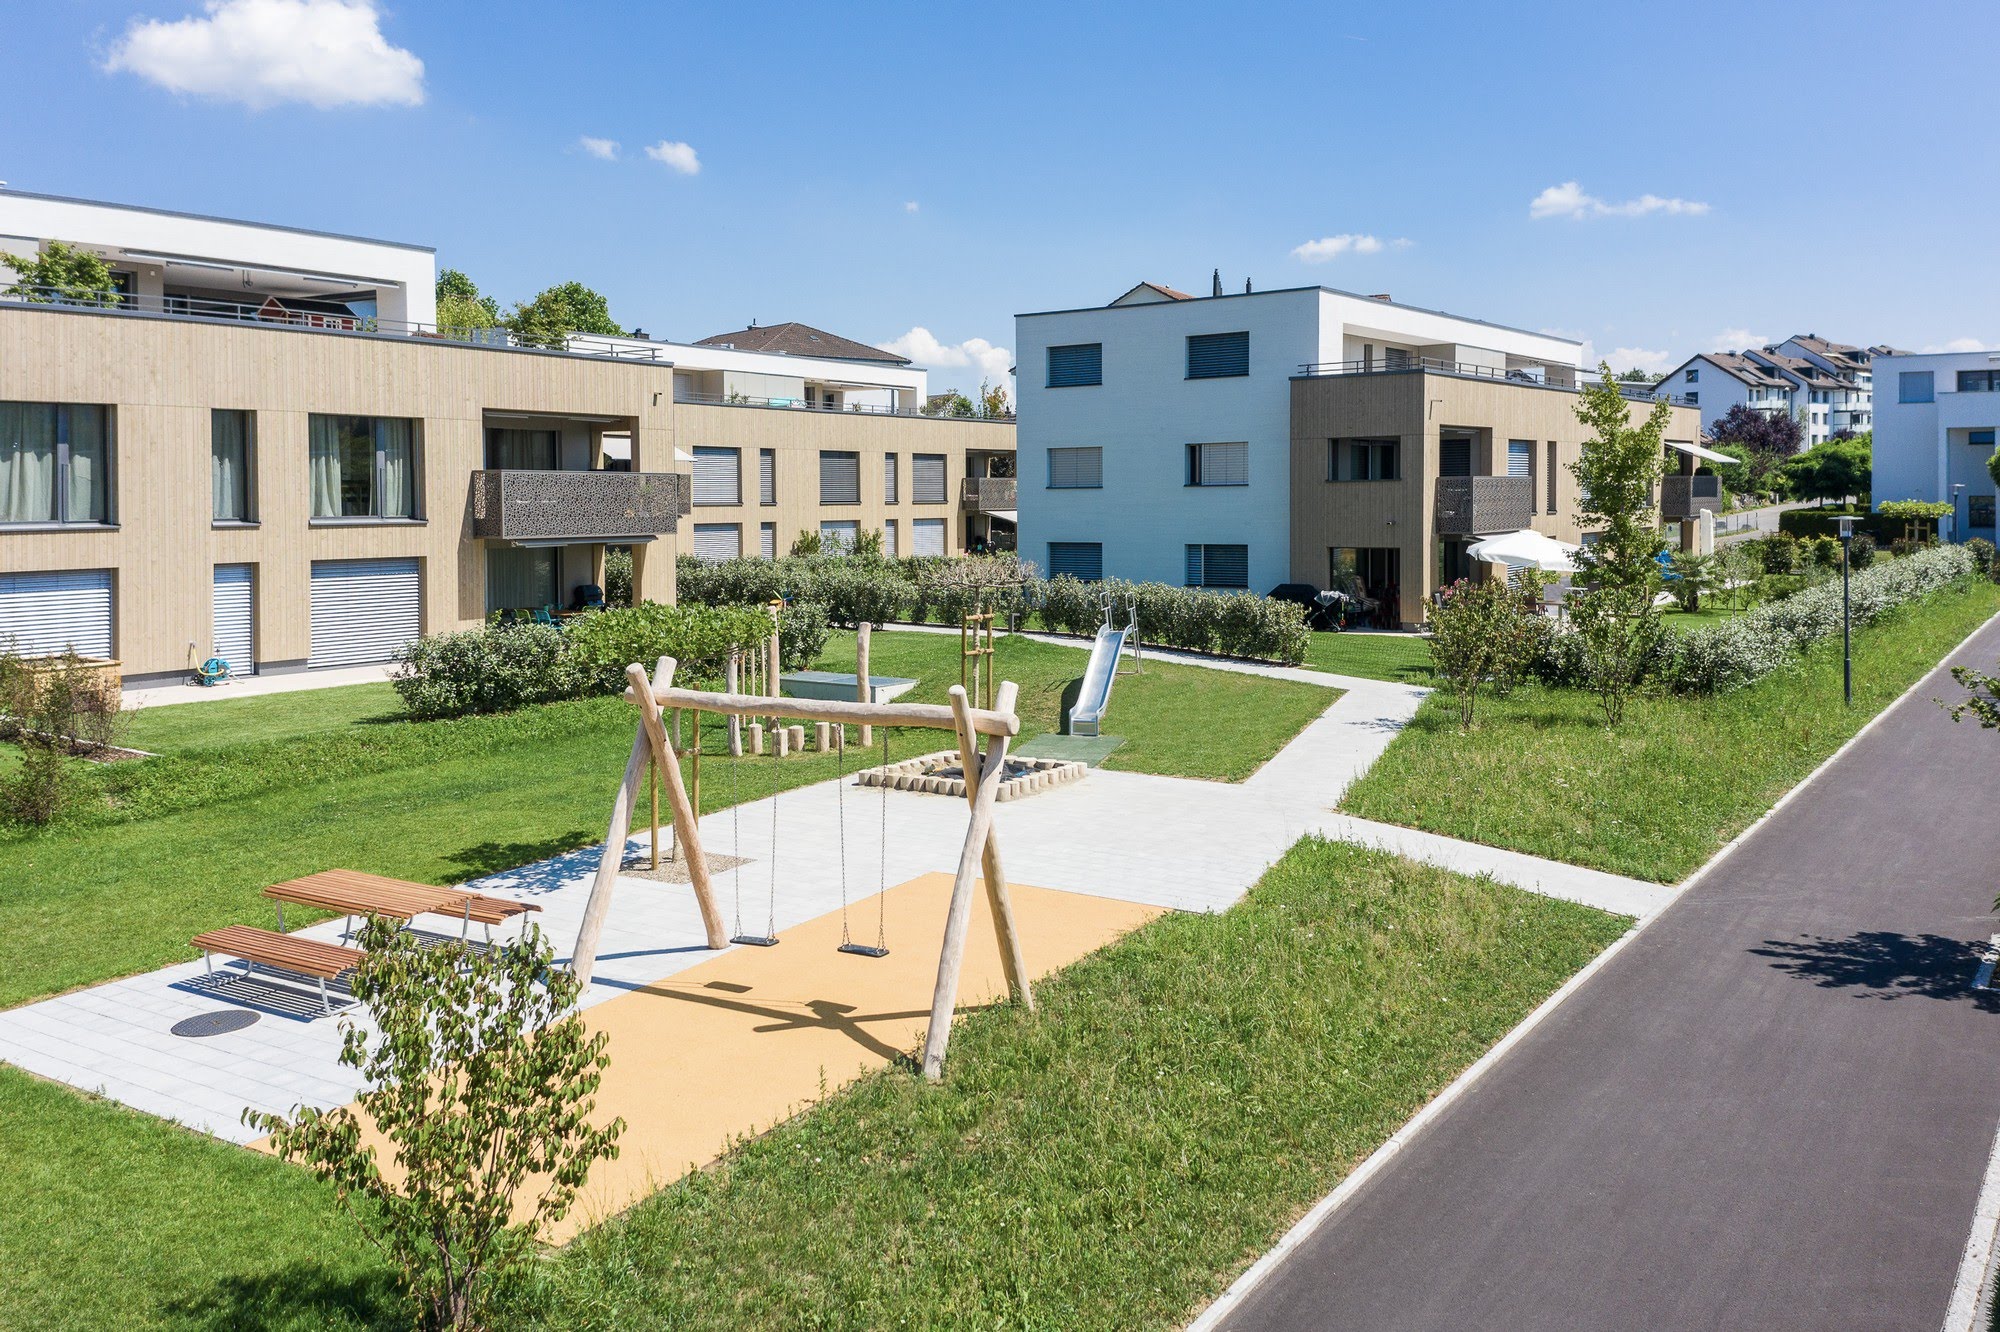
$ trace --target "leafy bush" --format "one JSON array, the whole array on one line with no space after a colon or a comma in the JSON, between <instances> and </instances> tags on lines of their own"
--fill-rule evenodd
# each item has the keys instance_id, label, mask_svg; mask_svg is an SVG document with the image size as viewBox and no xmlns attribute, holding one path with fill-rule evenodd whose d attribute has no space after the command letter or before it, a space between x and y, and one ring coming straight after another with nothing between
<instances>
[{"instance_id":1,"label":"leafy bush","mask_svg":"<svg viewBox=\"0 0 2000 1332\"><path fill-rule=\"evenodd\" d=\"M1993 572L1995 549L1994 543L1983 538L1973 538L1965 543L1965 549L1973 558L1975 570L1982 575L1989 575Z\"/></svg>"},{"instance_id":2,"label":"leafy bush","mask_svg":"<svg viewBox=\"0 0 2000 1332\"><path fill-rule=\"evenodd\" d=\"M629 548L606 548L604 565L604 592L606 605L616 607L630 607L633 603L633 586L634 566L632 553Z\"/></svg>"},{"instance_id":3,"label":"leafy bush","mask_svg":"<svg viewBox=\"0 0 2000 1332\"><path fill-rule=\"evenodd\" d=\"M1869 567L1874 561L1877 551L1877 540L1865 533L1858 533L1850 539L1848 554L1850 567L1857 570Z\"/></svg>"},{"instance_id":4,"label":"leafy bush","mask_svg":"<svg viewBox=\"0 0 2000 1332\"><path fill-rule=\"evenodd\" d=\"M1444 589L1427 622L1424 634L1434 670L1458 703L1460 729L1471 729L1479 688L1488 684L1504 696L1535 657L1547 632L1545 622L1530 612L1522 595L1502 581L1473 582L1462 578ZM1532 595L1538 600L1541 585L1537 582Z\"/></svg>"},{"instance_id":5,"label":"leafy bush","mask_svg":"<svg viewBox=\"0 0 2000 1332\"><path fill-rule=\"evenodd\" d=\"M660 656L672 656L678 661L676 683L693 687L721 680L729 652L767 641L771 624L767 610L752 606L671 605L646 603L630 608L608 610L574 619L564 633L577 670L591 692L612 692L623 688L626 666L636 662L650 670Z\"/></svg>"},{"instance_id":6,"label":"leafy bush","mask_svg":"<svg viewBox=\"0 0 2000 1332\"><path fill-rule=\"evenodd\" d=\"M1805 538L1801 540L1802 549L1813 564L1823 568L1838 568L1840 561L1840 543L1835 537L1822 534Z\"/></svg>"},{"instance_id":7,"label":"leafy bush","mask_svg":"<svg viewBox=\"0 0 2000 1332\"><path fill-rule=\"evenodd\" d=\"M823 607L827 619L849 626L876 624L906 618L915 599L915 589L887 565L859 559L827 562L829 566L816 572L810 582L811 595L805 603Z\"/></svg>"},{"instance_id":8,"label":"leafy bush","mask_svg":"<svg viewBox=\"0 0 2000 1332\"><path fill-rule=\"evenodd\" d=\"M1782 532L1760 539L1760 549L1763 559L1765 572L1776 574L1790 574L1798 571L1800 560L1800 541L1789 533Z\"/></svg>"},{"instance_id":9,"label":"leafy bush","mask_svg":"<svg viewBox=\"0 0 2000 1332\"><path fill-rule=\"evenodd\" d=\"M71 650L56 658L23 658L10 647L0 651L0 733L14 737L24 753L19 769L0 783L0 817L10 822L41 826L56 822L75 809L91 791L68 761L73 754L89 754L113 745L124 722L119 688L113 676Z\"/></svg>"},{"instance_id":10,"label":"leafy bush","mask_svg":"<svg viewBox=\"0 0 2000 1332\"><path fill-rule=\"evenodd\" d=\"M780 612L781 670L792 671L808 669L823 654L830 632L830 620L827 609L815 602L788 602Z\"/></svg>"},{"instance_id":11,"label":"leafy bush","mask_svg":"<svg viewBox=\"0 0 2000 1332\"><path fill-rule=\"evenodd\" d=\"M551 625L528 624L511 626L496 625L416 639L398 650L392 683L410 716L424 720L507 711L532 704L579 696L589 688L589 678L569 650L565 630ZM602 616L589 616L575 622L579 625Z\"/></svg>"}]
</instances>

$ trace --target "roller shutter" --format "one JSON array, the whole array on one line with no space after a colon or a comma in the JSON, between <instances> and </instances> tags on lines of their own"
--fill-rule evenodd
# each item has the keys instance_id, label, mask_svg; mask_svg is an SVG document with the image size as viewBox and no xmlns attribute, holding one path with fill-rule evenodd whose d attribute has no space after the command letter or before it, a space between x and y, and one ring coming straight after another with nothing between
<instances>
[{"instance_id":1,"label":"roller shutter","mask_svg":"<svg viewBox=\"0 0 2000 1332\"><path fill-rule=\"evenodd\" d=\"M852 553L858 540L859 530L859 521L821 521L820 533L826 554Z\"/></svg>"},{"instance_id":2,"label":"roller shutter","mask_svg":"<svg viewBox=\"0 0 2000 1332\"><path fill-rule=\"evenodd\" d=\"M214 566L212 599L213 615L213 653L229 663L235 675L255 674L254 641L254 566L247 564L229 564Z\"/></svg>"},{"instance_id":3,"label":"roller shutter","mask_svg":"<svg viewBox=\"0 0 2000 1332\"><path fill-rule=\"evenodd\" d=\"M912 460L913 502L920 504L937 504L947 502L946 477L946 458L942 455L914 454Z\"/></svg>"},{"instance_id":4,"label":"roller shutter","mask_svg":"<svg viewBox=\"0 0 2000 1332\"><path fill-rule=\"evenodd\" d=\"M912 524L913 554L920 556L932 555L939 556L946 554L946 521L942 519L915 519Z\"/></svg>"},{"instance_id":5,"label":"roller shutter","mask_svg":"<svg viewBox=\"0 0 2000 1332\"><path fill-rule=\"evenodd\" d=\"M883 553L886 558L897 558L900 554L898 536L898 521L891 519L885 522L883 530L884 534Z\"/></svg>"},{"instance_id":6,"label":"roller shutter","mask_svg":"<svg viewBox=\"0 0 2000 1332\"><path fill-rule=\"evenodd\" d=\"M1099 581L1102 577L1102 544L1093 542L1049 542L1048 572L1051 578L1065 575L1084 581Z\"/></svg>"},{"instance_id":7,"label":"roller shutter","mask_svg":"<svg viewBox=\"0 0 2000 1332\"><path fill-rule=\"evenodd\" d=\"M1185 548L1185 582L1187 586L1217 588L1244 588L1248 587L1247 546L1222 544L1188 544Z\"/></svg>"},{"instance_id":8,"label":"roller shutter","mask_svg":"<svg viewBox=\"0 0 2000 1332\"><path fill-rule=\"evenodd\" d=\"M1048 451L1048 485L1050 489L1102 488L1102 446L1051 447Z\"/></svg>"},{"instance_id":9,"label":"roller shutter","mask_svg":"<svg viewBox=\"0 0 2000 1332\"><path fill-rule=\"evenodd\" d=\"M820 470L820 504L860 504L859 455L854 451L823 451L819 454Z\"/></svg>"},{"instance_id":10,"label":"roller shutter","mask_svg":"<svg viewBox=\"0 0 2000 1332\"><path fill-rule=\"evenodd\" d=\"M308 665L315 668L382 662L391 659L399 648L421 635L421 580L416 559L314 561L311 571L311 645Z\"/></svg>"},{"instance_id":11,"label":"roller shutter","mask_svg":"<svg viewBox=\"0 0 2000 1332\"><path fill-rule=\"evenodd\" d=\"M1439 443L1438 476L1472 476L1472 441L1468 438L1442 438Z\"/></svg>"},{"instance_id":12,"label":"roller shutter","mask_svg":"<svg viewBox=\"0 0 2000 1332\"><path fill-rule=\"evenodd\" d=\"M735 524L695 524L693 531L693 553L701 559L718 561L737 559L741 553L740 525Z\"/></svg>"},{"instance_id":13,"label":"roller shutter","mask_svg":"<svg viewBox=\"0 0 2000 1332\"><path fill-rule=\"evenodd\" d=\"M1187 341L1187 360L1186 379L1247 376L1249 372L1248 359L1248 332L1241 332L1188 336Z\"/></svg>"},{"instance_id":14,"label":"roller shutter","mask_svg":"<svg viewBox=\"0 0 2000 1332\"><path fill-rule=\"evenodd\" d=\"M733 506L741 503L740 450L734 449L698 447L694 451L692 503L697 506Z\"/></svg>"},{"instance_id":15,"label":"roller shutter","mask_svg":"<svg viewBox=\"0 0 2000 1332\"><path fill-rule=\"evenodd\" d=\"M104 657L112 656L112 608L111 573L103 569L12 574L0 574L0 645L10 645L22 655L57 653L72 648L81 655Z\"/></svg>"},{"instance_id":16,"label":"roller shutter","mask_svg":"<svg viewBox=\"0 0 2000 1332\"><path fill-rule=\"evenodd\" d=\"M762 449L759 455L759 501L762 506L773 506L777 503L775 477L775 451L770 449Z\"/></svg>"},{"instance_id":17,"label":"roller shutter","mask_svg":"<svg viewBox=\"0 0 2000 1332\"><path fill-rule=\"evenodd\" d=\"M1095 386L1102 383L1102 343L1050 346L1047 350L1047 387Z\"/></svg>"}]
</instances>

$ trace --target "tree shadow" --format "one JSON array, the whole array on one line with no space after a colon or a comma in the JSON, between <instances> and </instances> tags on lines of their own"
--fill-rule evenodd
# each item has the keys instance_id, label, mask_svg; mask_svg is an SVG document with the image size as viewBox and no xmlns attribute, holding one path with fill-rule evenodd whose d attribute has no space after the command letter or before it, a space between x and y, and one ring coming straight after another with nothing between
<instances>
[{"instance_id":1,"label":"tree shadow","mask_svg":"<svg viewBox=\"0 0 2000 1332\"><path fill-rule=\"evenodd\" d=\"M164 1325L178 1329L236 1332L240 1329L304 1329L337 1328L399 1330L410 1327L411 1311L386 1271L365 1275L333 1274L302 1260L268 1272L231 1275L216 1282L210 1289L175 1300L161 1310Z\"/></svg>"},{"instance_id":2,"label":"tree shadow","mask_svg":"<svg viewBox=\"0 0 2000 1332\"><path fill-rule=\"evenodd\" d=\"M1970 1002L1988 1011L2000 1011L2000 991L1972 988L1985 957L1985 944L1936 934L1911 935L1893 931L1861 931L1841 939L1805 935L1795 940L1766 940L1762 947L1750 949L1751 954L1769 959L1773 967L1810 981L1823 988L1852 989L1858 996L1887 1000L1913 997Z\"/></svg>"},{"instance_id":3,"label":"tree shadow","mask_svg":"<svg viewBox=\"0 0 2000 1332\"><path fill-rule=\"evenodd\" d=\"M472 879L516 869L567 854L602 840L601 835L579 828L545 838L529 841L488 841L475 844L447 854L445 858L462 879Z\"/></svg>"}]
</instances>

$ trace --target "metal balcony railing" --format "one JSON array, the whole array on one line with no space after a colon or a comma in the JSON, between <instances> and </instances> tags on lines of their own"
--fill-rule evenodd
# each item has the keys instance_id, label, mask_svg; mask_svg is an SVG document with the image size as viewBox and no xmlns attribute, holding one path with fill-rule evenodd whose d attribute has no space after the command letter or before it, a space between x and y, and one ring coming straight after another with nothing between
<instances>
[{"instance_id":1,"label":"metal balcony railing","mask_svg":"<svg viewBox=\"0 0 2000 1332\"><path fill-rule=\"evenodd\" d=\"M1539 370L1498 367L1484 364L1459 362L1438 358L1407 355L1376 360L1304 363L1299 366L1299 378L1312 378L1421 371L1470 378L1488 379L1525 386L1573 392L1581 385L1598 384L1600 376L1564 366ZM1684 397L1666 392L1655 385L1613 380L1623 397L1639 401L1664 401L1681 406L1693 405Z\"/></svg>"},{"instance_id":2,"label":"metal balcony railing","mask_svg":"<svg viewBox=\"0 0 2000 1332\"><path fill-rule=\"evenodd\" d=\"M1016 477L964 478L961 487L961 508L963 512L984 513L1017 510L1018 487Z\"/></svg>"},{"instance_id":3,"label":"metal balcony railing","mask_svg":"<svg viewBox=\"0 0 2000 1332\"><path fill-rule=\"evenodd\" d=\"M836 414L855 414L929 420L1013 424L1016 418L1011 414L992 416L957 416L925 412L915 409L866 404L850 404L834 405L797 398L758 397L738 393L714 394L676 388L674 401L679 404L733 406L800 410Z\"/></svg>"},{"instance_id":4,"label":"metal balcony railing","mask_svg":"<svg viewBox=\"0 0 2000 1332\"><path fill-rule=\"evenodd\" d=\"M1535 478L1523 476L1464 476L1435 478L1434 495L1435 528L1439 537L1485 536L1530 528L1534 516Z\"/></svg>"},{"instance_id":5,"label":"metal balcony railing","mask_svg":"<svg viewBox=\"0 0 2000 1332\"><path fill-rule=\"evenodd\" d=\"M663 536L677 532L678 520L691 512L691 478L686 474L595 471L540 471L492 470L472 472L473 536L487 539L598 542Z\"/></svg>"}]
</instances>

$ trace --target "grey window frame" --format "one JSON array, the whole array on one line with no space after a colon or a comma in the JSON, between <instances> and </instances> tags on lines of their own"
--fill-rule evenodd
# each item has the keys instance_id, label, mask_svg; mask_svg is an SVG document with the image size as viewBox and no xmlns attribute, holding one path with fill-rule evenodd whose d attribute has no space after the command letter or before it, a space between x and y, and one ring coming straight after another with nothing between
<instances>
[{"instance_id":1,"label":"grey window frame","mask_svg":"<svg viewBox=\"0 0 2000 1332\"><path fill-rule=\"evenodd\" d=\"M211 512L211 525L226 527L246 527L258 525L257 504L257 412L251 409L211 408L211 455L212 465L216 445L215 428L220 417L227 415L243 418L243 454L240 479L242 512L239 516L227 516Z\"/></svg>"},{"instance_id":2,"label":"grey window frame","mask_svg":"<svg viewBox=\"0 0 2000 1332\"><path fill-rule=\"evenodd\" d=\"M1184 483L1187 488L1241 488L1250 485L1248 443L1243 441L1213 441L1209 442L1193 442L1186 445ZM1235 448L1242 451L1243 467L1243 479L1239 481L1218 481L1205 479L1205 473L1211 470L1204 465L1205 449Z\"/></svg>"},{"instance_id":3,"label":"grey window frame","mask_svg":"<svg viewBox=\"0 0 2000 1332\"><path fill-rule=\"evenodd\" d=\"M777 505L776 484L776 450L769 448L759 448L759 506L770 507Z\"/></svg>"},{"instance_id":4,"label":"grey window frame","mask_svg":"<svg viewBox=\"0 0 2000 1332\"><path fill-rule=\"evenodd\" d=\"M899 454L892 452L884 454L884 505L895 505L900 503L900 467Z\"/></svg>"},{"instance_id":5,"label":"grey window frame","mask_svg":"<svg viewBox=\"0 0 2000 1332\"><path fill-rule=\"evenodd\" d=\"M1922 404L1935 402L1935 378L1933 370L1918 371L1898 371L1898 404ZM1913 396L1913 389L1921 391L1922 396Z\"/></svg>"},{"instance_id":6,"label":"grey window frame","mask_svg":"<svg viewBox=\"0 0 2000 1332\"><path fill-rule=\"evenodd\" d=\"M1250 374L1249 330L1216 333L1192 334L1186 336L1186 359L1184 377L1187 381L1246 377ZM1235 369L1233 352L1230 357L1231 368L1219 369L1208 368L1208 361L1215 357L1234 340L1240 340L1241 348L1241 367ZM1198 373L1198 356L1204 362Z\"/></svg>"},{"instance_id":7,"label":"grey window frame","mask_svg":"<svg viewBox=\"0 0 2000 1332\"><path fill-rule=\"evenodd\" d=\"M1102 446L1074 446L1052 446L1046 450L1047 489L1103 489ZM1073 481L1067 484L1059 484L1057 478L1056 457L1058 453L1077 456L1069 459L1072 477L1079 471L1074 464L1084 454L1096 454L1096 484L1085 484Z\"/></svg>"},{"instance_id":8,"label":"grey window frame","mask_svg":"<svg viewBox=\"0 0 2000 1332\"><path fill-rule=\"evenodd\" d=\"M1102 342L1091 343L1064 344L1047 347L1045 351L1045 387L1052 388L1102 386ZM1094 353L1095 369L1080 369L1075 377L1058 380L1057 371L1058 353L1087 353Z\"/></svg>"},{"instance_id":9,"label":"grey window frame","mask_svg":"<svg viewBox=\"0 0 2000 1332\"><path fill-rule=\"evenodd\" d=\"M23 399L7 399L12 404L51 408L55 414L55 466L50 517L44 519L0 520L0 531L58 527L81 529L117 526L117 409L111 404L55 402ZM101 516L84 519L69 519L72 475L71 458L71 413L76 407L101 411L104 423L103 512Z\"/></svg>"}]
</instances>

